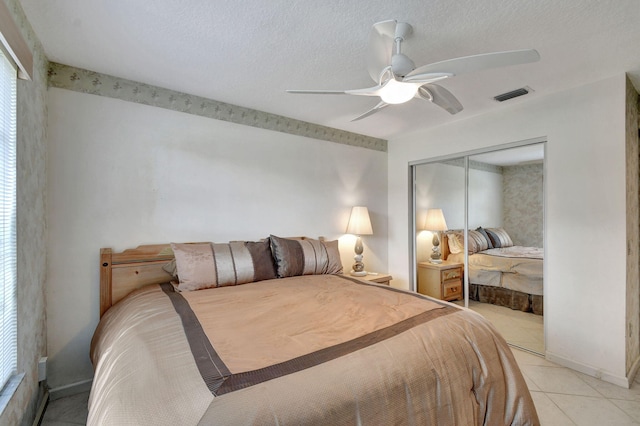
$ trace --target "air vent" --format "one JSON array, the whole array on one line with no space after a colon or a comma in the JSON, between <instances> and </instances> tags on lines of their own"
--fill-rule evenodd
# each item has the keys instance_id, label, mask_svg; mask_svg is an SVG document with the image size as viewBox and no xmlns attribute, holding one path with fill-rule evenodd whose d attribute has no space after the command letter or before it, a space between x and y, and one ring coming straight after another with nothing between
<instances>
[{"instance_id":1,"label":"air vent","mask_svg":"<svg viewBox=\"0 0 640 426\"><path fill-rule=\"evenodd\" d=\"M494 99L499 102L503 102L507 100L511 99L528 94L531 89L527 87L525 88L521 88L508 92L495 96Z\"/></svg>"}]
</instances>

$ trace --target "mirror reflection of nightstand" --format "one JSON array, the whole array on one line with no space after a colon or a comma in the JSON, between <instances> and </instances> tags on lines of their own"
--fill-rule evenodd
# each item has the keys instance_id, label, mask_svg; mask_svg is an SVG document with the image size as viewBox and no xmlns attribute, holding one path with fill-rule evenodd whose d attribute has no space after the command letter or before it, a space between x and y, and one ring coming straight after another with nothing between
<instances>
[{"instance_id":1,"label":"mirror reflection of nightstand","mask_svg":"<svg viewBox=\"0 0 640 426\"><path fill-rule=\"evenodd\" d=\"M438 299L450 301L463 299L463 264L454 262L443 261L442 263L436 264L429 262L418 262L418 292Z\"/></svg>"}]
</instances>

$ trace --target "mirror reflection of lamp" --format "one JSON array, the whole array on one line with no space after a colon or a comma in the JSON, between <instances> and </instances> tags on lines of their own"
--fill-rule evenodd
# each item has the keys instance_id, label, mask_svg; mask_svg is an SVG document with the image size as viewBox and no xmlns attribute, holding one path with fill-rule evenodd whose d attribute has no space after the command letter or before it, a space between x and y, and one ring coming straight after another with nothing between
<instances>
[{"instance_id":1,"label":"mirror reflection of lamp","mask_svg":"<svg viewBox=\"0 0 640 426\"><path fill-rule=\"evenodd\" d=\"M430 263L441 263L442 261L441 257L439 233L448 229L446 223L442 210L443 209L428 209L424 229L425 230L433 232L433 236L432 243L433 245Z\"/></svg>"},{"instance_id":2,"label":"mirror reflection of lamp","mask_svg":"<svg viewBox=\"0 0 640 426\"><path fill-rule=\"evenodd\" d=\"M364 264L362 261L363 246L361 238L361 235L372 235L373 233L370 219L367 207L361 206L354 206L352 209L346 231L347 234L352 234L358 237L354 249L355 251L353 270L349 273L354 276L366 276L367 274L364 268Z\"/></svg>"}]
</instances>

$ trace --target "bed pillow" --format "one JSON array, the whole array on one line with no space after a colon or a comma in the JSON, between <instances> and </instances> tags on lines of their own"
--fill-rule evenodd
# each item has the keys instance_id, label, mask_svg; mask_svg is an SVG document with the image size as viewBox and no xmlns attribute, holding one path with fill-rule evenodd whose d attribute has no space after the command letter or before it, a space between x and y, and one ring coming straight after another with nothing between
<instances>
[{"instance_id":1,"label":"bed pillow","mask_svg":"<svg viewBox=\"0 0 640 426\"><path fill-rule=\"evenodd\" d=\"M494 248L490 238L489 237L485 229L481 227L479 227L475 230L478 232L483 236L487 243L488 247L488 249L492 249Z\"/></svg>"},{"instance_id":2,"label":"bed pillow","mask_svg":"<svg viewBox=\"0 0 640 426\"><path fill-rule=\"evenodd\" d=\"M488 249L489 240L482 235L479 231L469 230L468 251L470 255ZM449 248L449 251L454 254L463 253L464 251L464 233L460 231L447 232Z\"/></svg>"},{"instance_id":3,"label":"bed pillow","mask_svg":"<svg viewBox=\"0 0 640 426\"><path fill-rule=\"evenodd\" d=\"M215 263L213 255L213 251L210 243L171 243L171 247L175 255L177 271L179 278L179 283L178 288L182 291L190 291L214 287L217 287Z\"/></svg>"},{"instance_id":4,"label":"bed pillow","mask_svg":"<svg viewBox=\"0 0 640 426\"><path fill-rule=\"evenodd\" d=\"M178 288L182 291L191 291L205 288L229 286L271 279L276 278L276 270L271 251L269 239L257 242L243 242L187 244L172 244L175 256L179 283ZM195 276L190 272L193 270L203 271ZM198 253L193 255L197 247ZM171 268L167 265L166 270Z\"/></svg>"},{"instance_id":5,"label":"bed pillow","mask_svg":"<svg viewBox=\"0 0 640 426\"><path fill-rule=\"evenodd\" d=\"M449 248L449 252L455 254L462 253L464 249L464 238L462 232L455 231L453 232L447 232L447 239Z\"/></svg>"},{"instance_id":6,"label":"bed pillow","mask_svg":"<svg viewBox=\"0 0 640 426\"><path fill-rule=\"evenodd\" d=\"M340 258L337 240L328 242L311 239L291 239L283 238L272 235L270 237L272 254L275 260L277 270L277 274L280 278L303 275L326 274L339 274L343 272L343 267Z\"/></svg>"},{"instance_id":7,"label":"bed pillow","mask_svg":"<svg viewBox=\"0 0 640 426\"><path fill-rule=\"evenodd\" d=\"M514 245L510 237L506 231L502 228L486 228L487 233L494 247L495 248L510 247Z\"/></svg>"},{"instance_id":8,"label":"bed pillow","mask_svg":"<svg viewBox=\"0 0 640 426\"><path fill-rule=\"evenodd\" d=\"M488 242L481 233L475 230L469 230L468 233L469 236L468 241L468 250L470 255L488 249Z\"/></svg>"},{"instance_id":9,"label":"bed pillow","mask_svg":"<svg viewBox=\"0 0 640 426\"><path fill-rule=\"evenodd\" d=\"M272 253L270 239L268 238L257 242L245 242L244 244L251 254L253 262L254 272L253 281L259 281L273 279L277 278L277 272L276 267Z\"/></svg>"}]
</instances>

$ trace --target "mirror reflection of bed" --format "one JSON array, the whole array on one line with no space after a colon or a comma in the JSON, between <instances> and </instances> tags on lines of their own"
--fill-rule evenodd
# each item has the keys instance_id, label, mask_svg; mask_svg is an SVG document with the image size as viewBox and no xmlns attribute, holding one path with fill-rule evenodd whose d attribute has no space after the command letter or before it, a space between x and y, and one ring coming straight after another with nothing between
<instances>
[{"instance_id":1,"label":"mirror reflection of bed","mask_svg":"<svg viewBox=\"0 0 640 426\"><path fill-rule=\"evenodd\" d=\"M468 157L468 178L465 178L465 159L451 159L416 166L416 229L426 229L420 223L430 208L442 208L449 230L440 233L440 249L444 263L437 267L442 270L460 264L469 280L469 290L464 299L454 302L463 305L467 302L469 308L478 312L490 320L510 344L532 352L544 354L543 279L543 212L544 188L543 181L544 143L484 153ZM432 232L418 233L416 248L417 266L417 290L421 287L420 278L425 276L421 271L431 268ZM469 232L467 244L469 255L465 266L464 245L465 205L468 206L466 220ZM465 181L469 184L465 202Z\"/></svg>"},{"instance_id":2,"label":"mirror reflection of bed","mask_svg":"<svg viewBox=\"0 0 640 426\"><path fill-rule=\"evenodd\" d=\"M491 321L510 344L540 354L544 354L542 277L543 267L542 249L537 247L510 246L480 250L469 255L467 271L469 280L469 308L478 312ZM447 254L448 261L464 263L464 253ZM443 247L457 236L454 232L443 237ZM501 228L481 228L490 235L495 230L505 231ZM470 240L478 239L477 230L470 230Z\"/></svg>"}]
</instances>

